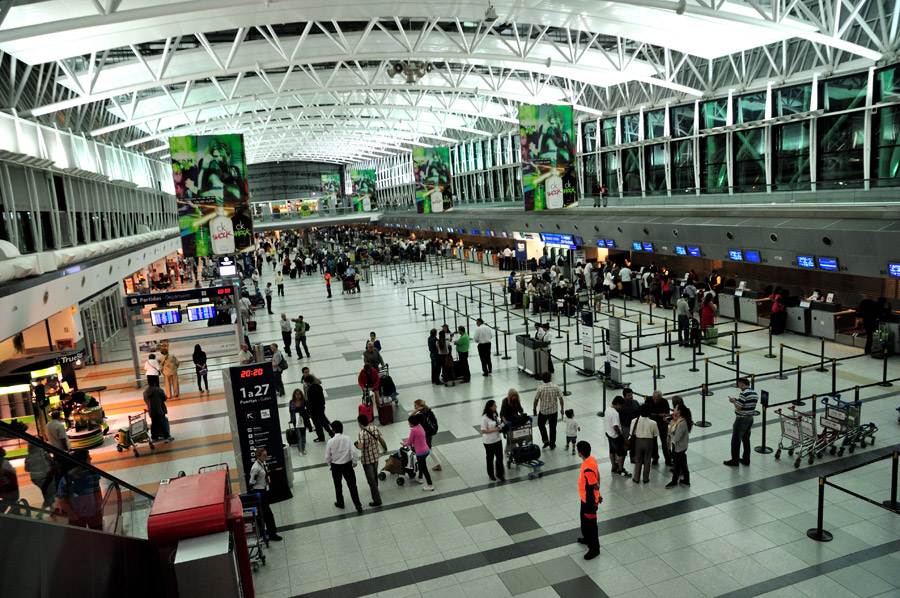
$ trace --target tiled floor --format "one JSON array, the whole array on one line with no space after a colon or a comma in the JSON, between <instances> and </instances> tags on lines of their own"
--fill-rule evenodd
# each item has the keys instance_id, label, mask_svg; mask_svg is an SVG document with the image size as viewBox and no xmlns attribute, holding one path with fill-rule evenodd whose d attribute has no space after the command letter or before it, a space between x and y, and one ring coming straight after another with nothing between
<instances>
[{"instance_id":1,"label":"tiled floor","mask_svg":"<svg viewBox=\"0 0 900 598\"><path fill-rule=\"evenodd\" d=\"M600 557L584 562L583 547L574 541L579 534L577 480L578 458L560 449L544 452L544 477L529 481L526 470L514 467L503 486L490 482L485 471L484 452L477 428L486 399L502 400L509 388L517 388L529 408L538 383L517 371L515 361L493 356L493 376L482 378L476 351L470 359L472 383L449 388L430 385L426 337L445 317L452 326L466 322L455 310L458 300L464 315L468 286L440 290L449 307L423 312L421 295L415 312L407 304L409 287L483 280L501 274L475 265L465 277L456 269L399 286L380 274L356 296L337 293L329 301L320 278L287 280L287 298L275 298L275 314L303 315L312 326L309 337L312 358L293 362L311 367L328 392L328 416L353 424L360 395L356 380L369 331L376 330L401 396L397 423L382 428L391 450L408 434L404 416L418 397L434 407L442 430L435 440L443 471L432 473L437 491L425 494L417 484L396 485L394 475L380 484L384 506L358 514L335 510L332 481L323 461L324 445L309 442L307 455L292 454L295 477L293 499L273 506L285 541L270 548L268 565L254 576L260 598L331 596L565 597L606 596L652 597L731 596L900 596L900 517L828 486L825 493L824 527L834 534L834 541L823 545L807 538L806 530L815 525L818 477L887 453L899 443L896 388L862 388L863 419L879 425L875 446L794 468L793 459L753 453L750 467L726 468L733 416L727 398L737 392L726 380L735 375L711 364L714 394L706 399L707 428L694 427L688 452L692 486L665 490L669 473L663 465L652 467L649 485L608 476L600 383L568 371L566 406L573 408L582 429L578 438L592 443L601 465ZM169 403L176 442L139 461L116 454L113 446L98 450L96 458L125 479L142 484L218 461L233 462L218 364L209 375L213 393L199 396L185 373L182 397ZM690 350L674 347L670 362L663 346L660 365L665 378L654 381L648 366L624 367L624 377L640 395L694 387L704 381L703 358L727 367L731 338L706 349L692 373ZM836 484L880 501L889 498L890 459L832 478ZM96 367L97 378L122 387L103 397L115 427L140 397L128 384L127 362ZM747 373L772 372L779 360L766 359L768 336L740 323L740 368ZM783 358L788 380L762 375L755 381L776 403L796 396L796 367L816 361L788 348ZM838 365L838 388L880 381L882 362L862 356ZM802 376L802 394L828 393L832 375L808 370ZM259 313L254 342L280 341L276 317ZM642 340L634 358L655 365L660 334ZM819 341L787 334L774 341L816 353ZM776 447L781 434L777 417L769 412L766 444ZM828 357L855 356L860 350L829 344L825 346ZM682 393L698 421L702 412L699 392ZM288 392L299 384L300 367L291 367L284 376ZM662 332L657 310L654 323L641 316L643 334ZM511 334L524 329L521 311L510 315ZM554 356L566 353L566 335L554 341ZM364 505L371 499L363 476L357 478ZM893 357L888 365L889 377L900 376L900 363ZM751 444L760 445L762 424L757 417ZM575 330L564 317L559 327L575 342ZM496 320L489 303L481 308L489 324ZM502 308L495 317L500 330L508 329ZM568 347L573 360L580 362L581 346ZM467 302L471 317L478 317L478 304ZM625 322L624 333L633 334L636 324ZM264 270L263 284L274 277L271 269ZM731 322L723 322L720 331L733 331Z\"/></svg>"}]
</instances>

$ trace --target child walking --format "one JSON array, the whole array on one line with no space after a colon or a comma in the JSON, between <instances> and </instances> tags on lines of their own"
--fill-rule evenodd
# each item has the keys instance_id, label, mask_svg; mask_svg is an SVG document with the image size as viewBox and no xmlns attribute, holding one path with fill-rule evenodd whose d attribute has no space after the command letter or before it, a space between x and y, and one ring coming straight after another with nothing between
<instances>
[{"instance_id":1,"label":"child walking","mask_svg":"<svg viewBox=\"0 0 900 598\"><path fill-rule=\"evenodd\" d=\"M564 412L564 416L561 420L566 427L566 450L568 450L571 442L572 454L575 454L577 439L577 434L581 429L576 419L574 419L574 409L568 409Z\"/></svg>"}]
</instances>

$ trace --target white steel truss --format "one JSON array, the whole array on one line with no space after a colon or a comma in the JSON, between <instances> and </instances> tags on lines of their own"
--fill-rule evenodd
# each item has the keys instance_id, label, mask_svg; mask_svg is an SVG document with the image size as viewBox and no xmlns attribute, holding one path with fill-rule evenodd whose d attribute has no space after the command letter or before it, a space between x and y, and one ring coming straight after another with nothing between
<instances>
[{"instance_id":1,"label":"white steel truss","mask_svg":"<svg viewBox=\"0 0 900 598\"><path fill-rule=\"evenodd\" d=\"M249 160L316 158L343 161L407 151L416 144L446 143L516 130L520 103L569 103L585 118L713 96L835 74L895 59L900 48L900 7L885 0L678 0L573 1L560 5L522 0L493 2L502 19L485 23L478 7L470 4L394 2L387 3L334 0L330 6L311 9L298 0L266 1L266 11L236 0L174 2L165 0L149 8L136 1L98 0L82 4L52 0L22 6L0 0L0 104L20 115L152 153L161 151L168 136L242 131L248 138ZM414 83L387 75L397 61L430 63L432 69ZM402 16L380 17L400 9Z\"/></svg>"}]
</instances>

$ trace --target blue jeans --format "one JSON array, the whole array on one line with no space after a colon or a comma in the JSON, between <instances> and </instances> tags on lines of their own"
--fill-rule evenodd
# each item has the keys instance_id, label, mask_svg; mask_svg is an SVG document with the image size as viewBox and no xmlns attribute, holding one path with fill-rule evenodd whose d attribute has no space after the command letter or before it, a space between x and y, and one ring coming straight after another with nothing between
<instances>
[{"instance_id":1,"label":"blue jeans","mask_svg":"<svg viewBox=\"0 0 900 598\"><path fill-rule=\"evenodd\" d=\"M750 458L750 434L754 418L749 416L736 416L733 426L733 433L731 441L731 460L736 461L740 460L739 453L743 447L743 461L749 462Z\"/></svg>"}]
</instances>

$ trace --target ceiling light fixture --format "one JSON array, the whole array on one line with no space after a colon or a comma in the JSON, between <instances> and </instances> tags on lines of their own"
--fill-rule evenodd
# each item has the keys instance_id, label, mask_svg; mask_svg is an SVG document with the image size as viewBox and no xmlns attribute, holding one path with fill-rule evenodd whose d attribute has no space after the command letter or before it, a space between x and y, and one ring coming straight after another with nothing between
<instances>
[{"instance_id":1,"label":"ceiling light fixture","mask_svg":"<svg viewBox=\"0 0 900 598\"><path fill-rule=\"evenodd\" d=\"M492 22L497 21L499 17L493 5L489 3L489 4L484 16L484 22Z\"/></svg>"},{"instance_id":2,"label":"ceiling light fixture","mask_svg":"<svg viewBox=\"0 0 900 598\"><path fill-rule=\"evenodd\" d=\"M406 83L411 84L415 83L433 70L433 66L431 62L413 61L398 61L387 67L387 73L391 79L397 75L402 74L406 77Z\"/></svg>"}]
</instances>

